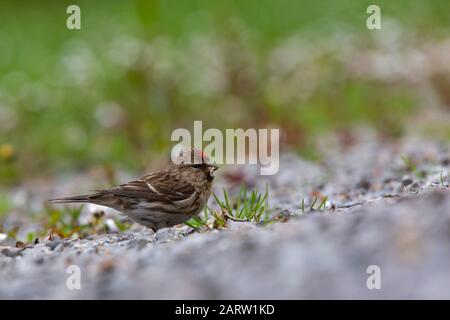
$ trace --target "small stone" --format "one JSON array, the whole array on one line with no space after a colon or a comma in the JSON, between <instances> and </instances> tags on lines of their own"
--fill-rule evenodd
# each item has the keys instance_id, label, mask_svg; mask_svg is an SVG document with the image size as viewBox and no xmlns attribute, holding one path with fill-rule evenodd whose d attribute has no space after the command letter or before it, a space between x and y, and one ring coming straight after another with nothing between
<instances>
[{"instance_id":1,"label":"small stone","mask_svg":"<svg viewBox=\"0 0 450 320\"><path fill-rule=\"evenodd\" d=\"M56 253L62 253L60 252L64 251L65 245L64 243L62 243L58 244L54 249L53 252Z\"/></svg>"},{"instance_id":2,"label":"small stone","mask_svg":"<svg viewBox=\"0 0 450 320\"><path fill-rule=\"evenodd\" d=\"M22 253L23 249L19 248L5 248L1 250L1 253L6 256L9 257L13 258L18 256L22 256Z\"/></svg>"},{"instance_id":3,"label":"small stone","mask_svg":"<svg viewBox=\"0 0 450 320\"><path fill-rule=\"evenodd\" d=\"M406 187L406 186L410 185L414 182L412 178L407 176L403 178L402 181L402 185Z\"/></svg>"},{"instance_id":4,"label":"small stone","mask_svg":"<svg viewBox=\"0 0 450 320\"><path fill-rule=\"evenodd\" d=\"M159 230L158 230L155 235L157 242L165 242L173 240L175 238L176 232L173 228L164 228Z\"/></svg>"},{"instance_id":5,"label":"small stone","mask_svg":"<svg viewBox=\"0 0 450 320\"><path fill-rule=\"evenodd\" d=\"M371 185L371 183L368 179L364 178L362 179L356 184L356 188L367 190L370 189Z\"/></svg>"},{"instance_id":6,"label":"small stone","mask_svg":"<svg viewBox=\"0 0 450 320\"><path fill-rule=\"evenodd\" d=\"M108 228L111 233L118 233L120 231L115 222L113 219L106 219L106 224Z\"/></svg>"},{"instance_id":7,"label":"small stone","mask_svg":"<svg viewBox=\"0 0 450 320\"><path fill-rule=\"evenodd\" d=\"M415 182L415 183L411 185L410 190L412 192L419 192L421 187L421 184L419 182Z\"/></svg>"},{"instance_id":8,"label":"small stone","mask_svg":"<svg viewBox=\"0 0 450 320\"><path fill-rule=\"evenodd\" d=\"M143 238L138 238L130 240L129 244L129 248L135 248L135 247L139 250L143 249L149 242L147 239Z\"/></svg>"},{"instance_id":9,"label":"small stone","mask_svg":"<svg viewBox=\"0 0 450 320\"><path fill-rule=\"evenodd\" d=\"M62 240L55 240L53 241L47 242L46 245L49 249L53 251L56 248L61 244L64 246L66 243L66 241Z\"/></svg>"},{"instance_id":10,"label":"small stone","mask_svg":"<svg viewBox=\"0 0 450 320\"><path fill-rule=\"evenodd\" d=\"M34 262L36 265L40 265L44 263L45 260L44 259L41 255L40 257L37 257L34 261Z\"/></svg>"},{"instance_id":11,"label":"small stone","mask_svg":"<svg viewBox=\"0 0 450 320\"><path fill-rule=\"evenodd\" d=\"M273 216L273 220L276 221L280 222L284 222L288 221L288 220L291 216L292 215L290 211L286 209L284 209L278 212L274 215Z\"/></svg>"},{"instance_id":12,"label":"small stone","mask_svg":"<svg viewBox=\"0 0 450 320\"><path fill-rule=\"evenodd\" d=\"M386 184L390 183L395 180L393 177L387 177L383 179L383 183Z\"/></svg>"},{"instance_id":13,"label":"small stone","mask_svg":"<svg viewBox=\"0 0 450 320\"><path fill-rule=\"evenodd\" d=\"M22 249L26 247L26 244L21 241L17 241L15 246L17 247L15 248L18 248Z\"/></svg>"}]
</instances>

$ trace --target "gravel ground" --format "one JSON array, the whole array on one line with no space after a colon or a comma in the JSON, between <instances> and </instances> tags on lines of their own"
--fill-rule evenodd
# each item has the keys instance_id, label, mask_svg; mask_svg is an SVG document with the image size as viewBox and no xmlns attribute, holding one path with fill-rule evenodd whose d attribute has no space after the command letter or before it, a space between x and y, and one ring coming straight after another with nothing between
<instances>
[{"instance_id":1,"label":"gravel ground","mask_svg":"<svg viewBox=\"0 0 450 320\"><path fill-rule=\"evenodd\" d=\"M0 239L0 298L97 299L101 298L204 299L221 299L374 298L450 298L450 195L447 175L450 160L449 145L414 139L389 144L369 136L343 146L332 140L324 142L321 148L324 160L318 163L308 162L293 154L284 153L278 175L265 178L258 177L256 168L227 168L217 180L217 191L225 185L231 190L243 183L259 188L269 183L271 213L281 221L266 226L230 221L227 229L197 232L186 226L164 229L155 234L149 230L134 227L132 232L96 235L83 239L62 239L56 238L18 249L13 239ZM69 274L65 273L70 264L79 266L81 273L81 289L69 290L66 285ZM381 273L381 289L367 289L367 267L377 265ZM308 208L316 195L327 196L326 210L301 211L300 206L303 198ZM37 187L33 198L41 201L56 191ZM418 166L413 172L407 172L401 154L407 154Z\"/></svg>"}]
</instances>

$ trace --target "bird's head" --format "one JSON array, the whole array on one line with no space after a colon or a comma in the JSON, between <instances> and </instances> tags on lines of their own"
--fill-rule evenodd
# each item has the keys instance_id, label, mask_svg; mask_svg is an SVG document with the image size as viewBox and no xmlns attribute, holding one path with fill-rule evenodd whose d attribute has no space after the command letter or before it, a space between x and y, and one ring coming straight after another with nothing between
<instances>
[{"instance_id":1,"label":"bird's head","mask_svg":"<svg viewBox=\"0 0 450 320\"><path fill-rule=\"evenodd\" d=\"M219 168L217 165L213 164L209 158L204 151L195 148L187 149L182 149L178 155L174 160L174 164L182 171L187 173L194 178L198 178L200 180L205 179L208 181L212 181L214 178L214 174Z\"/></svg>"}]
</instances>

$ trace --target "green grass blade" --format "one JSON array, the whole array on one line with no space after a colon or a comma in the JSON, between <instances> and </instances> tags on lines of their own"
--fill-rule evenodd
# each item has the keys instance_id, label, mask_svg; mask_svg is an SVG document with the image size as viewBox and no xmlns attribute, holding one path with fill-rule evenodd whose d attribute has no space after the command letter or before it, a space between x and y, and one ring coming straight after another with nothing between
<instances>
[{"instance_id":1,"label":"green grass blade","mask_svg":"<svg viewBox=\"0 0 450 320\"><path fill-rule=\"evenodd\" d=\"M318 199L316 196L310 208L310 210L314 210L314 206L316 203Z\"/></svg>"},{"instance_id":2,"label":"green grass blade","mask_svg":"<svg viewBox=\"0 0 450 320\"><path fill-rule=\"evenodd\" d=\"M325 197L319 206L317 210L321 210L322 206L324 210L325 208L325 206L328 199L328 197Z\"/></svg>"}]
</instances>

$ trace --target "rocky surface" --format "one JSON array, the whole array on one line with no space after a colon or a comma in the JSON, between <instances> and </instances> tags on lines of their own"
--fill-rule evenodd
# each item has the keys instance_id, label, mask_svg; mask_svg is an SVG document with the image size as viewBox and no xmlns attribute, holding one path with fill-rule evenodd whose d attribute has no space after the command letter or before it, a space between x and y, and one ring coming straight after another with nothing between
<instances>
[{"instance_id":1,"label":"rocky surface","mask_svg":"<svg viewBox=\"0 0 450 320\"><path fill-rule=\"evenodd\" d=\"M224 185L231 189L244 183L251 187L263 187L269 185L272 214L278 222L263 226L250 223L229 221L227 229L196 231L186 226L159 230L156 234L149 230L135 228L128 232L90 236L84 239L61 239L57 237L34 244L22 245L9 238L0 238L0 298L47 298L62 299L121 298L191 299L282 298L450 298L450 190L447 177L449 153L448 145L441 145L423 141L411 141L388 144L377 139L371 139L344 147L335 147L332 140L323 145L323 160L316 165L291 154L284 154L278 175L262 179L255 168L229 168L218 178L217 191ZM381 273L381 289L368 290L367 286L368 266L379 266ZM78 265L81 275L81 289L70 290L66 285L69 278L68 266ZM308 210L316 196L328 198L324 210ZM407 155L417 166L410 169L400 155ZM306 210L301 208L302 199Z\"/></svg>"}]
</instances>

